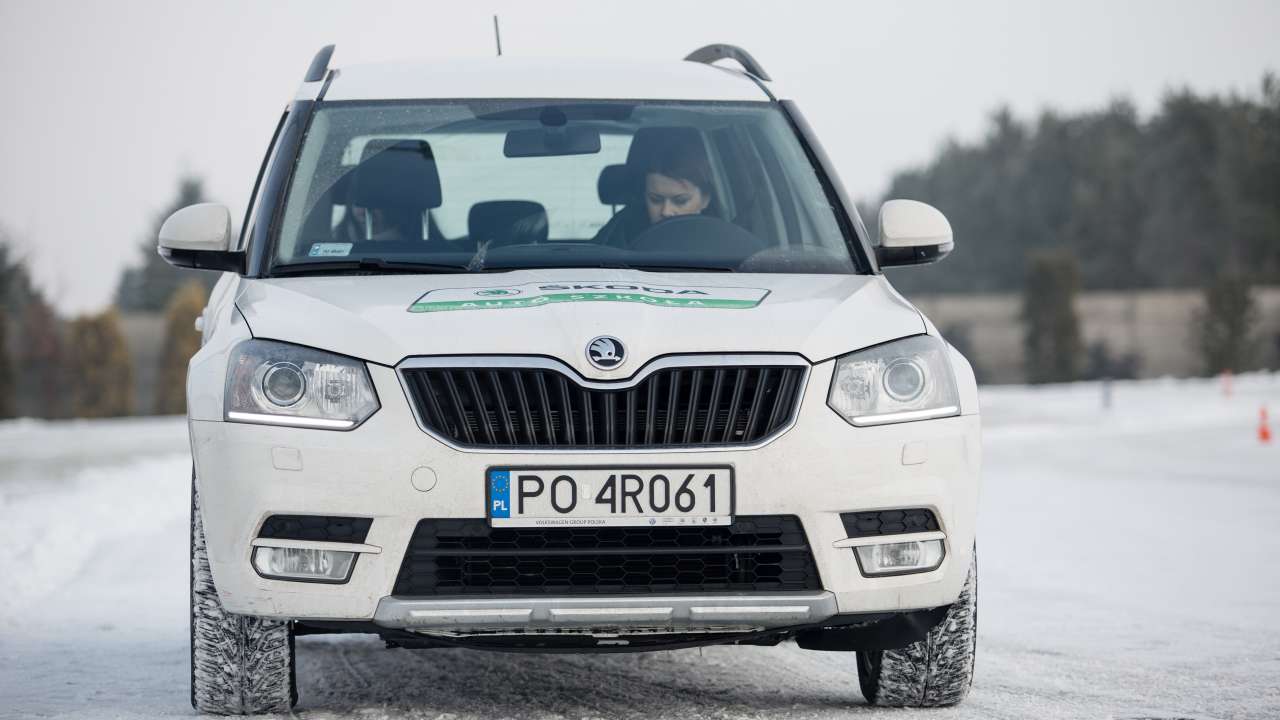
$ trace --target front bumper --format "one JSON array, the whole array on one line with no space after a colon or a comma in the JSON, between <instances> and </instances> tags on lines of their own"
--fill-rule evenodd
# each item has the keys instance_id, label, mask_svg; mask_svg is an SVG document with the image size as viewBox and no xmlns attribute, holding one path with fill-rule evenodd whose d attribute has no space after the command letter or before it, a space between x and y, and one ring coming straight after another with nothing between
<instances>
[{"instance_id":1,"label":"front bumper","mask_svg":"<svg viewBox=\"0 0 1280 720\"><path fill-rule=\"evenodd\" d=\"M529 611L527 620L514 616L513 623L562 627L579 622L550 610L580 608L619 612L614 620L637 608L651 613L634 621L669 627L692 626L696 607L705 622L708 608L737 609L715 616L714 626L770 627L808 623L822 615L896 611L938 607L955 601L964 582L974 542L980 459L978 416L965 416L868 428L852 428L825 405L833 362L813 367L795 426L760 448L671 453L660 451L600 452L467 452L448 447L419 429L393 369L369 366L382 408L355 431L338 432L195 420L190 426L211 568L222 601L230 612L269 617L320 620L368 620L387 627L409 628L421 620L440 630L467 626L449 613L460 609ZM806 601L805 619L795 622L778 608L799 608L799 601L718 596L713 605L698 598L627 596L620 598L541 598L513 603L392 597L392 589L415 526L421 518L480 518L485 516L485 470L491 466L655 465L664 463L733 465L736 478L736 512L740 515L796 515L803 524L823 584L822 600ZM274 514L355 516L373 518L349 582L329 585L264 579L253 570L249 557L263 521ZM937 570L911 575L872 578L861 575L839 514L845 512L910 507L931 508L945 537L946 557ZM653 609L670 607L670 616L657 618Z\"/></svg>"}]
</instances>

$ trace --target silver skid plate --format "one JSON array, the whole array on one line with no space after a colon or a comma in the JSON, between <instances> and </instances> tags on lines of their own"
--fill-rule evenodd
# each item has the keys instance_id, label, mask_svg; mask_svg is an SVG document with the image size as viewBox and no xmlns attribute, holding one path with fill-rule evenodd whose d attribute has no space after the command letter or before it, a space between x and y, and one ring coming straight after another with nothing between
<instances>
[{"instance_id":1,"label":"silver skid plate","mask_svg":"<svg viewBox=\"0 0 1280 720\"><path fill-rule=\"evenodd\" d=\"M533 631L569 628L589 628L594 630L638 628L652 632L656 627L677 630L697 628L703 631L747 627L766 629L819 622L836 614L837 608L834 593L823 591L807 593L674 596L628 596L520 598L428 599L391 596L381 599L373 621L383 627L410 630L482 631L509 630Z\"/></svg>"}]
</instances>

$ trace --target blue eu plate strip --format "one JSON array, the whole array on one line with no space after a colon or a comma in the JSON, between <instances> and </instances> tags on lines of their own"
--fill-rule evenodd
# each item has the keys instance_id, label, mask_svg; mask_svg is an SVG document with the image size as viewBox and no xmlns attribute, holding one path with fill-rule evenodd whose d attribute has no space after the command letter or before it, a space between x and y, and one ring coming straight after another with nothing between
<instances>
[{"instance_id":1,"label":"blue eu plate strip","mask_svg":"<svg viewBox=\"0 0 1280 720\"><path fill-rule=\"evenodd\" d=\"M489 484L490 510L489 514L491 518L510 518L510 472L506 470L490 470L489 475Z\"/></svg>"}]
</instances>

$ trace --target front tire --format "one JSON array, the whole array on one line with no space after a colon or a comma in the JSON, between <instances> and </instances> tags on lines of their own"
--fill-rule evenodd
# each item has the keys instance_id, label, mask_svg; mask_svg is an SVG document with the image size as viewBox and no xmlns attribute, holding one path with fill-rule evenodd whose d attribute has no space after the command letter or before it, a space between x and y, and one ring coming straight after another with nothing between
<instances>
[{"instance_id":1,"label":"front tire","mask_svg":"<svg viewBox=\"0 0 1280 720\"><path fill-rule=\"evenodd\" d=\"M228 613L219 600L210 570L197 490L193 476L190 543L191 619L191 704L197 711L228 715L288 712L297 701L293 630L290 622Z\"/></svg>"},{"instance_id":2,"label":"front tire","mask_svg":"<svg viewBox=\"0 0 1280 720\"><path fill-rule=\"evenodd\" d=\"M966 582L957 601L952 605L942 622L929 631L925 638L901 649L858 652L858 676L863 695L872 705L907 707L935 707L953 705L963 700L971 686L976 650L977 608L977 565L975 553Z\"/></svg>"}]
</instances>

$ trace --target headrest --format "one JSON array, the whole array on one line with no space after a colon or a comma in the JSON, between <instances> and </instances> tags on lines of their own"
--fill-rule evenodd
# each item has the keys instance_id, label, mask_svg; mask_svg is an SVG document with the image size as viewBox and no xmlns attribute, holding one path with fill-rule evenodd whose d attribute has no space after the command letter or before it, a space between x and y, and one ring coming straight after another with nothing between
<instances>
[{"instance_id":1,"label":"headrest","mask_svg":"<svg viewBox=\"0 0 1280 720\"><path fill-rule=\"evenodd\" d=\"M543 205L536 202L520 200L478 202L471 207L468 216L468 230L470 241L487 241L490 247L546 242L549 232L547 214Z\"/></svg>"},{"instance_id":2,"label":"headrest","mask_svg":"<svg viewBox=\"0 0 1280 720\"><path fill-rule=\"evenodd\" d=\"M701 134L696 128L681 126L655 126L639 128L635 133L628 151L626 165L636 171L642 170L659 148L677 145L692 146L702 146Z\"/></svg>"},{"instance_id":3,"label":"headrest","mask_svg":"<svg viewBox=\"0 0 1280 720\"><path fill-rule=\"evenodd\" d=\"M436 164L430 145L423 140L402 140L398 141L375 141L366 146L361 163L352 172L350 203L361 207L372 208L399 208L417 211L442 205L441 187Z\"/></svg>"},{"instance_id":4,"label":"headrest","mask_svg":"<svg viewBox=\"0 0 1280 720\"><path fill-rule=\"evenodd\" d=\"M636 173L623 164L605 166L601 171L598 181L598 192L600 203L607 205L625 205L635 201L637 193Z\"/></svg>"}]
</instances>

